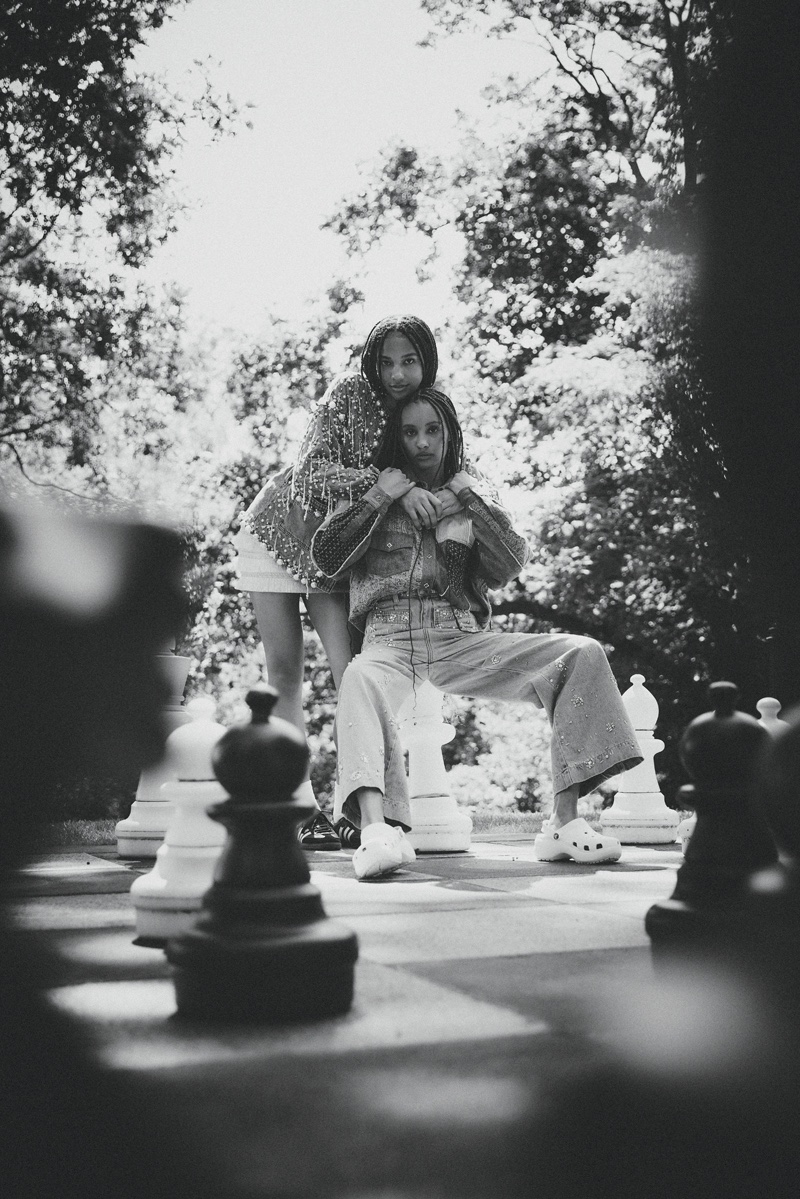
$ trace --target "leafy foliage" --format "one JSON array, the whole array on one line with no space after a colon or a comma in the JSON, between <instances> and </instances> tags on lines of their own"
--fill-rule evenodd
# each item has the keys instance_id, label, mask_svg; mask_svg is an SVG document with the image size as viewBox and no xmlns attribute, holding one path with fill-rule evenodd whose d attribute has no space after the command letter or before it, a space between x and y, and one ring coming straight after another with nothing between
<instances>
[{"instance_id":1,"label":"leafy foliage","mask_svg":"<svg viewBox=\"0 0 800 1199\"><path fill-rule=\"evenodd\" d=\"M169 200L170 156L181 141L186 122L199 114L216 135L228 130L239 114L230 97L221 103L208 92L190 105L135 69L133 56L148 34L161 26L177 0L15 0L0 13L0 91L3 100L0 146L0 458L12 458L22 470L48 448L62 453L64 466L91 466L102 476L97 438L101 415L124 372L147 393L152 382L183 404L175 334L181 321L177 297L157 302L132 280L131 272L172 229L175 205ZM161 330L165 344L155 348Z\"/></svg>"}]
</instances>

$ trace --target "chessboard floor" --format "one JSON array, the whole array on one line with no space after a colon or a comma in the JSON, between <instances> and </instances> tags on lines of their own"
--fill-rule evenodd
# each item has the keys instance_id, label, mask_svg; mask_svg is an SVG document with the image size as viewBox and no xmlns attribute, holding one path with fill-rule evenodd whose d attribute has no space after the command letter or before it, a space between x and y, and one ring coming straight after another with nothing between
<instances>
[{"instance_id":1,"label":"chessboard floor","mask_svg":"<svg viewBox=\"0 0 800 1199\"><path fill-rule=\"evenodd\" d=\"M296 1026L252 1029L208 1028L176 1018L173 983L162 951L134 945L135 915L128 893L131 881L151 864L120 862L112 848L56 852L35 861L17 875L8 904L21 942L46 949L48 1001L81 1029L98 1064L142 1087L159 1111L181 1112L181 1150L191 1145L192 1165L234 1199L315 1196L400 1199L508 1199L529 1193L524 1147L530 1124L558 1081L601 1062L625 1034L629 997L647 986L653 973L643 917L651 904L670 895L681 860L680 845L624 846L621 862L599 866L536 862L531 839L475 838L468 853L419 855L417 862L384 880L357 882L346 852L307 854L313 881L320 889L326 912L356 931L359 942L354 1005L346 1016Z\"/></svg>"}]
</instances>

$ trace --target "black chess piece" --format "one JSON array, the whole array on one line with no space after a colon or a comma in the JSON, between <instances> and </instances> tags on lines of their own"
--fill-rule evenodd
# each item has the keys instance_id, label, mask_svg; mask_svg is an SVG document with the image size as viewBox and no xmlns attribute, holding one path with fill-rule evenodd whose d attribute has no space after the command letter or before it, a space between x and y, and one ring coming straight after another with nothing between
<instances>
[{"instance_id":1,"label":"black chess piece","mask_svg":"<svg viewBox=\"0 0 800 1199\"><path fill-rule=\"evenodd\" d=\"M259 687L248 692L246 699L252 713L252 723L231 729L218 741L213 758L214 771L231 798L210 808L209 815L223 824L229 833L195 928L167 942L166 955L173 966L178 1010L183 1016L246 1022L287 1022L317 1019L347 1012L352 1004L354 965L358 954L356 934L325 915L319 891L311 883L306 860L296 836L297 826L312 814L312 805L292 797L305 772L309 752L302 736L290 723L270 715L278 696L272 687Z\"/></svg>"},{"instance_id":2,"label":"black chess piece","mask_svg":"<svg viewBox=\"0 0 800 1199\"><path fill-rule=\"evenodd\" d=\"M741 938L743 953L749 969L756 972L771 989L773 996L796 1015L800 1002L800 707L794 707L785 718L787 727L766 745L758 766L753 787L754 801L761 807L778 846L779 860L754 872L747 881L745 901L745 918L742 923Z\"/></svg>"},{"instance_id":3,"label":"black chess piece","mask_svg":"<svg viewBox=\"0 0 800 1199\"><path fill-rule=\"evenodd\" d=\"M656 957L687 949L721 949L736 936L744 902L748 877L754 871L775 864L778 853L761 809L752 801L752 783L758 759L771 739L755 718L734 709L739 689L730 682L716 682L708 689L713 708L689 723L678 746L682 762L694 782L679 789L683 804L696 809L697 820L672 897L649 908L644 922Z\"/></svg>"}]
</instances>

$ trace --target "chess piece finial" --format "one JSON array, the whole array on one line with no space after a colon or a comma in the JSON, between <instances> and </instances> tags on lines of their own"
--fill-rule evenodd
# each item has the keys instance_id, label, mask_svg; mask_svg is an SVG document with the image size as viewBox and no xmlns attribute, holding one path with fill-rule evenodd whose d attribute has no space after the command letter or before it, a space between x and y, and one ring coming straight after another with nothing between
<instances>
[{"instance_id":1,"label":"chess piece finial","mask_svg":"<svg viewBox=\"0 0 800 1199\"><path fill-rule=\"evenodd\" d=\"M210 808L209 817L223 825L228 835L195 927L167 943L167 955L174 968L178 1010L184 1016L241 1022L287 1022L322 1018L347 1012L352 1002L354 966L358 951L355 933L325 915L319 890L311 884L307 864L296 835L297 825L311 814L313 806L292 796L305 774L309 753L303 737L293 725L271 714L278 696L271 687L252 689L246 697L252 716L250 723L230 729L218 742L213 755L214 771L231 798Z\"/></svg>"}]
</instances>

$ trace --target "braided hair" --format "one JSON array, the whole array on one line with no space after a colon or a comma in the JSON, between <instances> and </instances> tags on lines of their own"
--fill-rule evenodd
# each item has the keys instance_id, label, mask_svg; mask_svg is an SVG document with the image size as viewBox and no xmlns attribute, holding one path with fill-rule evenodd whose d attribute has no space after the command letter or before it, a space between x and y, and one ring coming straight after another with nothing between
<instances>
[{"instance_id":1,"label":"braided hair","mask_svg":"<svg viewBox=\"0 0 800 1199\"><path fill-rule=\"evenodd\" d=\"M390 333L399 333L406 337L414 347L421 361L423 370L422 387L431 387L435 381L438 368L438 354L434 336L428 325L419 318L412 315L398 315L384 318L377 323L368 334L361 355L361 375L378 395L384 392L380 369L380 359L384 340Z\"/></svg>"},{"instance_id":2,"label":"braided hair","mask_svg":"<svg viewBox=\"0 0 800 1199\"><path fill-rule=\"evenodd\" d=\"M398 404L390 416L374 458L375 466L380 470L389 467L407 468L407 463L402 440L403 414L411 403L426 402L434 408L441 419L445 435L445 449L442 467L442 478L447 481L463 468L463 437L457 414L451 399L443 393L431 387L422 387L414 396Z\"/></svg>"}]
</instances>

